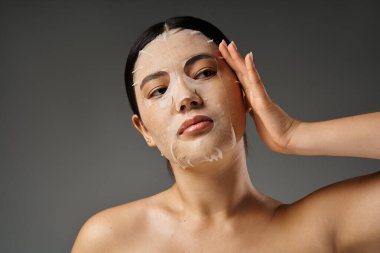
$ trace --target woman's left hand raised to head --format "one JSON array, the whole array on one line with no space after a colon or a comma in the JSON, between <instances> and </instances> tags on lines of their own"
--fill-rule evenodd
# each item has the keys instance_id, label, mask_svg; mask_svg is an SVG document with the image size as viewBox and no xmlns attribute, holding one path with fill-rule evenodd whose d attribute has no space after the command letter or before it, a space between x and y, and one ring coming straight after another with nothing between
<instances>
[{"instance_id":1,"label":"woman's left hand raised to head","mask_svg":"<svg viewBox=\"0 0 380 253\"><path fill-rule=\"evenodd\" d=\"M252 53L247 54L245 59L240 55L234 42L231 42L228 46L224 40L219 44L219 49L223 57L235 72L241 84L245 94L245 101L250 108L250 114L254 120L258 134L267 147L274 151L284 153L290 153L289 143L291 142L292 136L301 122L293 118L289 115L279 106L271 100L267 93L253 62L253 57Z\"/></svg>"},{"instance_id":2,"label":"woman's left hand raised to head","mask_svg":"<svg viewBox=\"0 0 380 253\"><path fill-rule=\"evenodd\" d=\"M380 112L376 112L329 120L317 122L306 122L300 121L290 116L275 103L271 99L268 95L257 71L254 64L252 52L248 54L243 58L233 41L228 46L224 40L219 45L219 49L223 57L230 66L235 72L239 80L246 95L245 101L250 108L250 113L255 123L257 132L265 144L273 151L290 154L305 155L314 155L347 156L380 159Z\"/></svg>"}]
</instances>

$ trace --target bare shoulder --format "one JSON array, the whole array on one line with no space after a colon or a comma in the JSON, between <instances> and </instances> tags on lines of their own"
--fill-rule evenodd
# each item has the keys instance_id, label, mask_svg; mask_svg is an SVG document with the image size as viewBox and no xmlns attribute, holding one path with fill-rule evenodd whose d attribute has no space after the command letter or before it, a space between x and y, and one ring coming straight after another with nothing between
<instances>
[{"instance_id":1,"label":"bare shoulder","mask_svg":"<svg viewBox=\"0 0 380 253\"><path fill-rule=\"evenodd\" d=\"M377 189L377 194L379 193L380 177L380 172L376 172L370 174L354 177L325 186L315 191L298 201L286 206L283 211L289 215L293 212L298 217L304 217L308 219L312 216L323 224L332 224L331 221L336 221L336 215L342 215L341 211L352 205L357 206L363 197L367 197Z\"/></svg>"},{"instance_id":2,"label":"bare shoulder","mask_svg":"<svg viewBox=\"0 0 380 253\"><path fill-rule=\"evenodd\" d=\"M148 197L103 210L90 217L84 224L80 230L73 246L71 253L84 253L89 252L93 253L102 252L116 252L120 250L120 248L128 246L132 249L132 244L136 241L137 237L144 234L144 231L147 227L148 217L152 204L152 197Z\"/></svg>"},{"instance_id":3,"label":"bare shoulder","mask_svg":"<svg viewBox=\"0 0 380 253\"><path fill-rule=\"evenodd\" d=\"M273 219L275 227L283 229L285 228L289 237L285 236L290 241L292 237L297 236L298 240L302 239L304 243L314 247L315 238L318 238L319 247L326 245L322 252L328 252L327 248L335 250L340 237L343 233L341 228L354 216L359 214L358 209L363 209L364 202L371 198L375 201L375 196L379 195L380 176L380 172L352 178L328 185L315 191L303 198L291 204L284 204L279 207ZM345 217L352 217L349 219L345 219Z\"/></svg>"}]
</instances>

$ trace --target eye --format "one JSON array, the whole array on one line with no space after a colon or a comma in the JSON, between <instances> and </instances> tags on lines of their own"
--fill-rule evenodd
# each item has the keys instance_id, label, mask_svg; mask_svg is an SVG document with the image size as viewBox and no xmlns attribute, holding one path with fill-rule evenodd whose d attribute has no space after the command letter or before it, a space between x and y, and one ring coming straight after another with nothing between
<instances>
[{"instance_id":1,"label":"eye","mask_svg":"<svg viewBox=\"0 0 380 253\"><path fill-rule=\"evenodd\" d=\"M159 87L155 89L154 89L149 93L148 98L157 97L158 97L162 95L166 92L167 88L168 87Z\"/></svg>"},{"instance_id":2,"label":"eye","mask_svg":"<svg viewBox=\"0 0 380 253\"><path fill-rule=\"evenodd\" d=\"M207 79L213 76L215 76L216 72L216 70L212 69L205 69L203 70L194 77L194 79Z\"/></svg>"}]
</instances>

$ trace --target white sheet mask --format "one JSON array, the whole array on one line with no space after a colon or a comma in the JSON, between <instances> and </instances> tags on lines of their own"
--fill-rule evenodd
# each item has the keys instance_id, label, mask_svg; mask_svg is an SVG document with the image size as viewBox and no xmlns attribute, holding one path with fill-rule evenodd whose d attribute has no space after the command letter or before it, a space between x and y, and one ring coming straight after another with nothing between
<instances>
[{"instance_id":1,"label":"white sheet mask","mask_svg":"<svg viewBox=\"0 0 380 253\"><path fill-rule=\"evenodd\" d=\"M151 136L163 155L174 164L181 168L188 168L204 162L222 159L224 153L230 151L236 144L236 137L231 115L232 104L229 98L228 86L236 85L236 79L233 75L223 76L220 65L223 60L216 45L208 38L198 31L186 29L173 29L163 33L141 50L135 65L134 76L136 94L142 118L147 110L152 116L143 118L144 123L147 127ZM182 123L196 115L205 115L213 119L213 128L207 133L189 138L185 138L177 134ZM140 86L145 76L158 72L160 77L144 83L144 87ZM185 100L199 103L190 109L185 106L187 110L180 110ZM158 87L166 88L160 93L149 92ZM158 119L162 121L161 125L157 126Z\"/></svg>"}]
</instances>

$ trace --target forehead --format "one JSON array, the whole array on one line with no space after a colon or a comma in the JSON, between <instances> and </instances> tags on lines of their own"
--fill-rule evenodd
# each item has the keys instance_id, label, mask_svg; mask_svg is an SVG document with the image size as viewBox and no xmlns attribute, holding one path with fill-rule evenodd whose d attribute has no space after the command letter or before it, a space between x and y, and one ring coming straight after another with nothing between
<instances>
[{"instance_id":1,"label":"forehead","mask_svg":"<svg viewBox=\"0 0 380 253\"><path fill-rule=\"evenodd\" d=\"M218 50L215 44L208 38L200 32L188 29L178 30L173 29L160 35L146 46L140 53L135 64L135 75L134 73L135 80L141 80L146 75L158 71L178 67L182 67L182 64L189 58L200 53L207 53L213 55L218 56Z\"/></svg>"}]
</instances>

